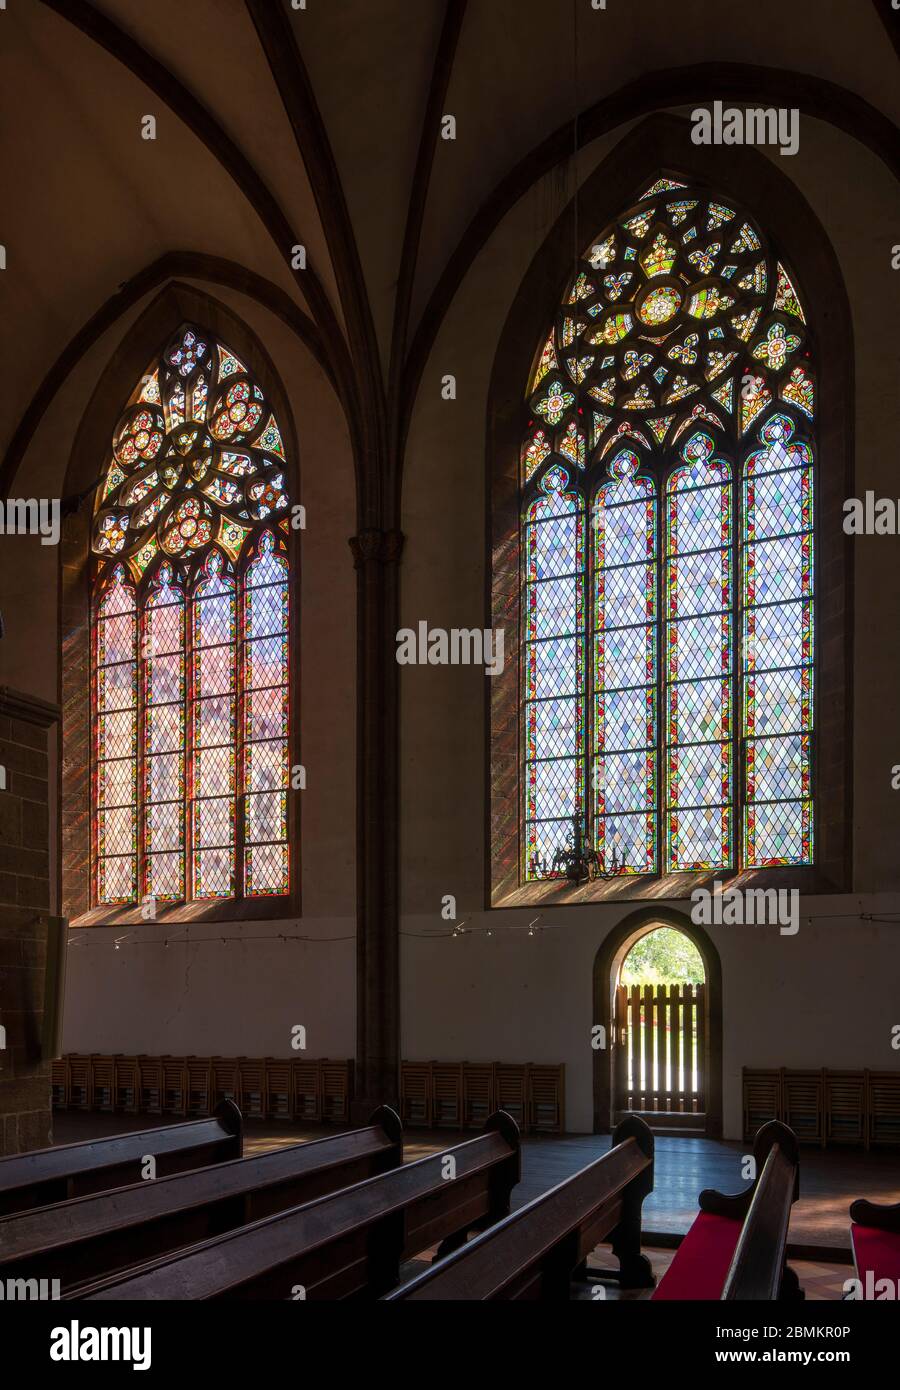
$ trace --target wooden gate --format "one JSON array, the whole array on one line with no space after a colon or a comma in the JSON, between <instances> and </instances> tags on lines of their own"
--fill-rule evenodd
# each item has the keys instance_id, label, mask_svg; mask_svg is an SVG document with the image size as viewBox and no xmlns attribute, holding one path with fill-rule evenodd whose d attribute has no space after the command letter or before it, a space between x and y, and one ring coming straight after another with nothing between
<instances>
[{"instance_id":1,"label":"wooden gate","mask_svg":"<svg viewBox=\"0 0 900 1390\"><path fill-rule=\"evenodd\" d=\"M616 1120L629 1111L649 1115L667 1113L673 1127L702 1127L705 1112L706 1024L706 984L686 984L617 986L615 1000L614 1064Z\"/></svg>"}]
</instances>

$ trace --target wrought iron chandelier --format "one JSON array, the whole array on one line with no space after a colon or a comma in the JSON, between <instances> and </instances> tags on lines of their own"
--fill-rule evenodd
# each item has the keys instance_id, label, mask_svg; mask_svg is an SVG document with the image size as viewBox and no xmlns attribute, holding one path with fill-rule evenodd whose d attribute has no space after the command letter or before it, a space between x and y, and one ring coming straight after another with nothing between
<instances>
[{"instance_id":1,"label":"wrought iron chandelier","mask_svg":"<svg viewBox=\"0 0 900 1390\"><path fill-rule=\"evenodd\" d=\"M592 881L613 879L619 875L623 866L619 860L615 844L612 853L610 867L604 869L601 854L592 847L580 817L576 816L571 819L571 829L565 840L553 853L549 865L546 859L538 858L536 862L541 877L553 879L564 878L576 886Z\"/></svg>"}]
</instances>

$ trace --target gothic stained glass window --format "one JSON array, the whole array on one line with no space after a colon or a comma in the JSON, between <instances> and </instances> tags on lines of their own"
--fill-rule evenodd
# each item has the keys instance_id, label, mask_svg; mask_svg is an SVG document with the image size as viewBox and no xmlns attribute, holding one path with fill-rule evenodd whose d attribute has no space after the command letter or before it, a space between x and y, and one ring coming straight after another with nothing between
<instances>
[{"instance_id":1,"label":"gothic stained glass window","mask_svg":"<svg viewBox=\"0 0 900 1390\"><path fill-rule=\"evenodd\" d=\"M291 892L292 870L288 828L291 720L289 641L291 609L290 524L284 448L278 424L263 391L243 361L212 335L193 325L181 329L140 382L115 431L111 457L96 505L92 536L94 567L92 656L93 794L93 899L97 905L282 896Z\"/></svg>"},{"instance_id":2,"label":"gothic stained glass window","mask_svg":"<svg viewBox=\"0 0 900 1390\"><path fill-rule=\"evenodd\" d=\"M816 379L813 346L796 277L754 219L735 202L664 175L587 247L564 294L553 328L537 346L521 453L524 790L522 876L526 882L557 877L577 821L602 871L629 875L812 864L814 851L813 676L813 504Z\"/></svg>"}]
</instances>

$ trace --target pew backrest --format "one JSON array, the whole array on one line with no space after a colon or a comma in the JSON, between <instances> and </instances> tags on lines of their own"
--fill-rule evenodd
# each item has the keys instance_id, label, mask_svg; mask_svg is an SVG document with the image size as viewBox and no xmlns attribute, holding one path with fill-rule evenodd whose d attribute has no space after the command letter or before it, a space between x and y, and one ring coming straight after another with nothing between
<instances>
[{"instance_id":1,"label":"pew backrest","mask_svg":"<svg viewBox=\"0 0 900 1390\"><path fill-rule=\"evenodd\" d=\"M29 1210L89 1193L103 1192L141 1181L147 1156L153 1157L158 1177L240 1157L242 1152L242 1116L236 1105L227 1099L218 1104L212 1117L55 1147L0 1159L0 1215Z\"/></svg>"},{"instance_id":2,"label":"pew backrest","mask_svg":"<svg viewBox=\"0 0 900 1390\"><path fill-rule=\"evenodd\" d=\"M601 1240L610 1239L624 1266L628 1263L632 1279L623 1282L652 1283L648 1265L639 1254L641 1201L653 1188L653 1136L641 1118L631 1115L616 1128L611 1149L599 1159L518 1210L389 1295L385 1301L418 1300L472 1300L548 1298L569 1298L572 1275Z\"/></svg>"},{"instance_id":3,"label":"pew backrest","mask_svg":"<svg viewBox=\"0 0 900 1390\"><path fill-rule=\"evenodd\" d=\"M773 1138L752 1195L721 1295L722 1301L771 1301L780 1298L785 1274L785 1259L791 1208L797 1194L799 1169L797 1143L791 1131L783 1127L787 1133Z\"/></svg>"},{"instance_id":4,"label":"pew backrest","mask_svg":"<svg viewBox=\"0 0 900 1390\"><path fill-rule=\"evenodd\" d=\"M850 1206L850 1216L852 1221L862 1226L891 1232L900 1233L900 1203L874 1203L866 1199L857 1199Z\"/></svg>"},{"instance_id":5,"label":"pew backrest","mask_svg":"<svg viewBox=\"0 0 900 1390\"><path fill-rule=\"evenodd\" d=\"M749 1209L762 1175L769 1152L774 1144L779 1143L783 1149L793 1157L795 1165L795 1174L792 1201L796 1201L799 1195L799 1151L796 1136L788 1126L778 1121L769 1121L759 1128L753 1142L754 1178L750 1185L737 1194L723 1194L714 1189L703 1189L699 1195L699 1206L702 1211L743 1221Z\"/></svg>"},{"instance_id":6,"label":"pew backrest","mask_svg":"<svg viewBox=\"0 0 900 1390\"><path fill-rule=\"evenodd\" d=\"M368 1127L126 1187L0 1218L0 1275L57 1278L66 1290L334 1191L399 1166L402 1162L402 1128L396 1112L383 1106L372 1115Z\"/></svg>"},{"instance_id":7,"label":"pew backrest","mask_svg":"<svg viewBox=\"0 0 900 1390\"><path fill-rule=\"evenodd\" d=\"M477 1137L323 1197L244 1226L239 1229L62 1295L87 1300L208 1300L233 1297L291 1299L299 1286L305 1299L332 1299L360 1295L378 1296L398 1281L400 1262L431 1245L502 1217L509 1209L509 1194L520 1176L519 1130L510 1116L497 1111Z\"/></svg>"},{"instance_id":8,"label":"pew backrest","mask_svg":"<svg viewBox=\"0 0 900 1390\"><path fill-rule=\"evenodd\" d=\"M799 1195L798 1143L791 1129L775 1120L761 1127L754 1139L755 1176L749 1187L733 1196L709 1189L700 1192L700 1210L655 1291L654 1300L764 1299L799 1296L796 1274L784 1264L791 1204Z\"/></svg>"},{"instance_id":9,"label":"pew backrest","mask_svg":"<svg viewBox=\"0 0 900 1390\"><path fill-rule=\"evenodd\" d=\"M891 1299L900 1296L900 1202L892 1204L874 1203L866 1199L857 1199L850 1205L851 1227L851 1245L856 1273L860 1286L857 1296L868 1300Z\"/></svg>"}]
</instances>

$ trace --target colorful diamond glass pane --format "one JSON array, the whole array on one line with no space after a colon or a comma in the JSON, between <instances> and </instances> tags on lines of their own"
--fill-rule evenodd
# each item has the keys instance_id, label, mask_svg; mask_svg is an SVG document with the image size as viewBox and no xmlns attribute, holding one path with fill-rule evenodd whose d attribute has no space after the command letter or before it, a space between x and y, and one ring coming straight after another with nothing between
<instances>
[{"instance_id":1,"label":"colorful diamond glass pane","mask_svg":"<svg viewBox=\"0 0 900 1390\"><path fill-rule=\"evenodd\" d=\"M93 729L95 763L94 780L94 841L96 902L111 905L135 901L137 894L137 752L136 725L138 698L137 658L138 652L138 625L135 591L118 565L98 600L94 640Z\"/></svg>"},{"instance_id":2,"label":"colorful diamond glass pane","mask_svg":"<svg viewBox=\"0 0 900 1390\"><path fill-rule=\"evenodd\" d=\"M686 467L673 473L669 483L666 575L668 624L666 632L667 718L666 796L668 869L675 871L701 867L728 868L733 861L731 805L733 801L731 751L731 680L721 678L731 673L730 613L733 597L731 534L732 487L725 468L711 457L713 445L708 436L697 433L681 450Z\"/></svg>"},{"instance_id":3,"label":"colorful diamond glass pane","mask_svg":"<svg viewBox=\"0 0 900 1390\"><path fill-rule=\"evenodd\" d=\"M744 833L746 863L755 866L812 863L813 846L811 810L813 699L813 644L812 447L795 439L796 423L786 415L775 415L766 422L759 434L760 447L748 457L744 484L745 540L742 550L743 659L742 664L742 730L746 747Z\"/></svg>"},{"instance_id":4,"label":"colorful diamond glass pane","mask_svg":"<svg viewBox=\"0 0 900 1390\"><path fill-rule=\"evenodd\" d=\"M584 513L581 498L569 490L567 470L558 467L543 477L539 494L526 513L524 531L524 674L525 680L524 737L527 754L524 784L525 849L523 871L526 878L538 878L551 871L553 858L571 827L570 817L582 814L584 801L584 731L583 708L585 620L584 601ZM564 817L568 828L554 841L545 838Z\"/></svg>"}]
</instances>

